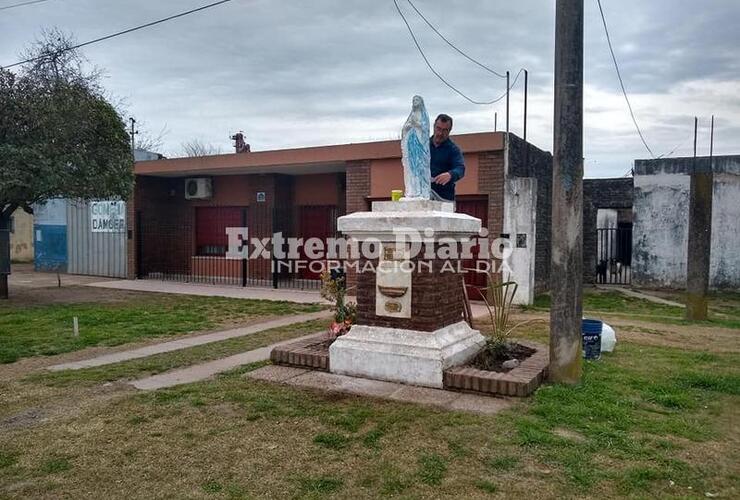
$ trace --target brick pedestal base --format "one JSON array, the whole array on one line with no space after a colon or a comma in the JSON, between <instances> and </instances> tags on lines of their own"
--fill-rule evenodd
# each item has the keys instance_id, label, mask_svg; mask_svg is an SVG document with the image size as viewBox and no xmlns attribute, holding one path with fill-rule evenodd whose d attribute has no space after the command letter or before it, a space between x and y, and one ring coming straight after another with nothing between
<instances>
[{"instance_id":1,"label":"brick pedestal base","mask_svg":"<svg viewBox=\"0 0 740 500\"><path fill-rule=\"evenodd\" d=\"M459 260L425 259L422 255L410 260L413 267L411 282L411 318L398 318L376 315L376 278L377 260L360 260L358 269L367 271L357 273L357 296L358 310L357 323L363 325L431 332L460 321L462 317L463 303L462 279L460 273L461 269Z\"/></svg>"}]
</instances>

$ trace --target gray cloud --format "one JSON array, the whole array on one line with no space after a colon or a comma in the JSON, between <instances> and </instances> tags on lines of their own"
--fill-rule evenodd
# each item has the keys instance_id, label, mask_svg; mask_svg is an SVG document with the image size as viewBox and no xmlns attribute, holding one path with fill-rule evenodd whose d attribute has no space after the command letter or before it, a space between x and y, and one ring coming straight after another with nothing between
<instances>
[{"instance_id":1,"label":"gray cloud","mask_svg":"<svg viewBox=\"0 0 740 500\"><path fill-rule=\"evenodd\" d=\"M254 150L396 138L414 94L424 95L430 114L446 112L455 116L456 133L492 130L494 111L499 113L499 128L503 127L504 102L491 106L473 106L447 88L430 73L414 47L392 1L299 1L237 0L232 3L85 48L89 61L108 70L104 85L114 95L125 99L128 111L156 132L167 123L166 154L177 154L180 143L196 137L230 150L229 134L243 129ZM740 6L736 0L681 1L602 0L626 85L647 140L657 154L667 153L691 133L694 114L701 116L705 127L711 113L717 114L717 153L736 153L732 138L740 136L740 63L735 53L740 41L736 27ZM552 149L552 57L554 49L554 1L489 2L415 0L416 6L465 52L500 71L530 69L529 137L539 148ZM586 1L585 91L587 176L624 175L634 160L647 155L633 128L614 73L595 1ZM82 41L207 3L202 0L176 2L53 0L45 3L4 11L0 16L0 63L12 62L42 27L59 26ZM503 93L504 82L463 59L430 31L403 0L398 0L431 61L455 86L476 100L489 100ZM511 95L511 129L522 133L521 80ZM702 128L703 145L708 133Z\"/></svg>"}]
</instances>

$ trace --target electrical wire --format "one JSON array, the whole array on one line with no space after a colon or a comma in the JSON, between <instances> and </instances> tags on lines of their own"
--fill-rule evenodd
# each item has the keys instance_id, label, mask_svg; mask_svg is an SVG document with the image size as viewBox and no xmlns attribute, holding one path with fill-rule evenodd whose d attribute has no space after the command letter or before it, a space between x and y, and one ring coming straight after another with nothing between
<instances>
[{"instance_id":1,"label":"electrical wire","mask_svg":"<svg viewBox=\"0 0 740 500\"><path fill-rule=\"evenodd\" d=\"M480 105L490 105L502 100L516 83L523 69L520 69L514 81L502 95L497 98L490 101L478 101L469 97L446 80L432 65L423 51L408 21L401 10L397 0L393 0L396 8L399 14L407 28L416 47L425 62L427 66L433 74L449 88L462 97L473 104Z\"/></svg>"},{"instance_id":2,"label":"electrical wire","mask_svg":"<svg viewBox=\"0 0 740 500\"><path fill-rule=\"evenodd\" d=\"M438 30L418 9L411 0L406 0L416 12L433 31L452 48L467 59L485 70L501 78L506 78L506 75L498 72L471 57L456 46L443 35Z\"/></svg>"},{"instance_id":3,"label":"electrical wire","mask_svg":"<svg viewBox=\"0 0 740 500\"><path fill-rule=\"evenodd\" d=\"M686 144L693 136L693 131L691 134L675 147L669 152L661 155L656 158L656 159L660 159L665 157L669 157Z\"/></svg>"},{"instance_id":4,"label":"electrical wire","mask_svg":"<svg viewBox=\"0 0 740 500\"><path fill-rule=\"evenodd\" d=\"M232 1L233 0L222 0L170 16L151 22L121 31L82 43L60 50L60 52L64 52L86 46L106 40L135 31L156 25L171 20L204 10ZM10 65L0 67L5 69L32 62L43 58L47 56L39 56L14 63Z\"/></svg>"},{"instance_id":5,"label":"electrical wire","mask_svg":"<svg viewBox=\"0 0 740 500\"><path fill-rule=\"evenodd\" d=\"M0 7L0 11L28 5L30 5L45 2L49 0L31 0L29 1L16 3L11 5L5 6Z\"/></svg>"},{"instance_id":6,"label":"electrical wire","mask_svg":"<svg viewBox=\"0 0 740 500\"><path fill-rule=\"evenodd\" d=\"M625 100L627 104L631 117L639 136L643 144L653 159L655 157L654 153L648 145L638 124L628 96L625 87L613 48L604 13L601 2L601 0L597 0L597 2L601 16L608 44L611 55Z\"/></svg>"}]
</instances>

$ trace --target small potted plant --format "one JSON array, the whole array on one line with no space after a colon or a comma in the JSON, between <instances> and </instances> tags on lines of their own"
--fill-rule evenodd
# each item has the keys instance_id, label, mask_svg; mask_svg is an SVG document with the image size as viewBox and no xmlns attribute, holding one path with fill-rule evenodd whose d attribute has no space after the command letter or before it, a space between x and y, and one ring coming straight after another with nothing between
<instances>
[{"instance_id":1,"label":"small potted plant","mask_svg":"<svg viewBox=\"0 0 740 500\"><path fill-rule=\"evenodd\" d=\"M479 369L495 371L507 371L518 366L520 361L532 355L535 350L511 340L511 333L517 328L530 322L524 322L511 326L509 319L512 303L518 287L515 281L502 282L500 275L488 272L487 277L487 286L481 296L489 314L491 334L486 337L486 344L483 350L476 358L473 363Z\"/></svg>"},{"instance_id":2,"label":"small potted plant","mask_svg":"<svg viewBox=\"0 0 740 500\"><path fill-rule=\"evenodd\" d=\"M356 303L352 302L346 302L345 298L349 290L346 286L346 275L342 269L333 269L330 271L326 271L321 274L322 287L321 288L321 297L331 302L334 313L333 321L329 328L329 333L332 339L347 333L356 320Z\"/></svg>"}]
</instances>

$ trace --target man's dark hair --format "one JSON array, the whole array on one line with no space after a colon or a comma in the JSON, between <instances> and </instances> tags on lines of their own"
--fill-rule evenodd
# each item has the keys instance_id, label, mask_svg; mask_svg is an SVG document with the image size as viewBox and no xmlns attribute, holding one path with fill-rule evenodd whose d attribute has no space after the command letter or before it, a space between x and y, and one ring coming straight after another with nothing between
<instances>
[{"instance_id":1,"label":"man's dark hair","mask_svg":"<svg viewBox=\"0 0 740 500\"><path fill-rule=\"evenodd\" d=\"M435 125L437 121L441 121L444 123L449 123L450 125L450 129L452 129L453 123L453 118L446 114L439 114L435 120Z\"/></svg>"}]
</instances>

